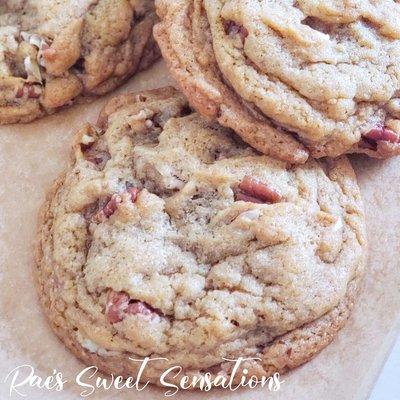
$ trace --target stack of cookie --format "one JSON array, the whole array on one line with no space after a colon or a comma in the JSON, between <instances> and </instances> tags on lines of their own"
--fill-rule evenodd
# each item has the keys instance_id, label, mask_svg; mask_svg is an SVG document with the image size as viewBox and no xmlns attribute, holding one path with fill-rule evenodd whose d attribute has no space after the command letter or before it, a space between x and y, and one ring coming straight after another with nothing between
<instances>
[{"instance_id":1,"label":"stack of cookie","mask_svg":"<svg viewBox=\"0 0 400 400\"><path fill-rule=\"evenodd\" d=\"M390 0L351 2L216 0L106 0L81 2L81 9L56 3L41 16L40 1L32 0L0 8L0 123L25 122L85 98L103 94L155 60L159 52L150 33L157 11L159 19L153 33L170 70L183 94L172 87L114 97L103 109L96 125L85 124L75 137L72 163L50 191L41 212L36 269L39 296L54 331L77 357L101 370L126 377L138 375L140 365L130 359L159 358L140 375L142 380L158 383L161 374L170 366L181 365L184 374L193 377L248 374L261 377L284 372L303 364L330 343L349 317L364 271L366 255L365 224L359 187L346 153L361 153L381 159L400 154L400 5ZM234 372L232 359L247 358Z\"/></svg>"},{"instance_id":2,"label":"stack of cookie","mask_svg":"<svg viewBox=\"0 0 400 400\"><path fill-rule=\"evenodd\" d=\"M154 31L171 71L194 106L204 115L219 121L222 125L233 129L247 142L262 153L293 162L304 162L308 154L314 157L335 157L347 153L365 153L372 157L383 158L400 154L400 27L400 6L391 0L371 1L329 1L325 2L309 0L296 1L186 0L157 0L158 10L162 21Z\"/></svg>"}]
</instances>

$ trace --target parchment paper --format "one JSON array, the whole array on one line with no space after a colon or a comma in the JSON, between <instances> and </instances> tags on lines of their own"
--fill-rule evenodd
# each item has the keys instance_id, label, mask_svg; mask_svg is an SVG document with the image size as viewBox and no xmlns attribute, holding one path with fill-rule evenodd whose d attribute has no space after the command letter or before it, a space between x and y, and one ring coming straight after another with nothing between
<instances>
[{"instance_id":1,"label":"parchment paper","mask_svg":"<svg viewBox=\"0 0 400 400\"><path fill-rule=\"evenodd\" d=\"M109 96L91 104L81 105L28 125L0 127L0 357L0 400L9 398L9 381L3 381L12 369L22 364L32 364L37 375L45 377L57 368L69 382L61 393L24 387L20 389L31 399L78 399L82 389L74 383L75 375L84 368L62 345L48 327L39 305L32 281L33 247L38 209L50 184L67 165L73 133L86 121L95 121L99 110ZM363 400L367 398L400 327L400 158L380 162L362 157L353 157L352 161L357 173L365 202L370 248L368 272L362 293L349 322L336 340L313 361L283 377L285 381L279 392L270 392L265 389L243 390L236 392L218 390L207 393L179 392L173 399L231 399L316 400ZM123 92L163 86L171 82L161 61L150 70L135 77L118 92ZM98 390L90 399L162 399L165 391L151 387L142 392L131 390ZM400 394L394 394L394 399L400 399Z\"/></svg>"}]
</instances>

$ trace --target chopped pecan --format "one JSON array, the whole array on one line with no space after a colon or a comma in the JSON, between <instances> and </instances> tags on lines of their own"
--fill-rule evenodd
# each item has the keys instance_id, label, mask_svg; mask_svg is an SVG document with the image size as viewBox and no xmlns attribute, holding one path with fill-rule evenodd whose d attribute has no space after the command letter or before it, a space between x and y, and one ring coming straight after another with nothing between
<instances>
[{"instance_id":1,"label":"chopped pecan","mask_svg":"<svg viewBox=\"0 0 400 400\"><path fill-rule=\"evenodd\" d=\"M115 323L123 321L127 316L132 315L141 315L149 317L152 319L156 318L158 314L154 308L144 302L136 300L130 298L128 294L124 292L120 292L110 291L108 295L106 307L106 316L110 323Z\"/></svg>"},{"instance_id":2,"label":"chopped pecan","mask_svg":"<svg viewBox=\"0 0 400 400\"><path fill-rule=\"evenodd\" d=\"M109 217L113 215L117 209L119 204L122 202L122 197L118 194L114 194L104 207L93 216L93 220L96 222L102 222L106 221Z\"/></svg>"},{"instance_id":3,"label":"chopped pecan","mask_svg":"<svg viewBox=\"0 0 400 400\"><path fill-rule=\"evenodd\" d=\"M251 196L247 195L244 193L240 191L238 191L235 193L235 197L236 201L241 201L255 203L261 204L265 204L265 202L261 200Z\"/></svg>"},{"instance_id":4,"label":"chopped pecan","mask_svg":"<svg viewBox=\"0 0 400 400\"><path fill-rule=\"evenodd\" d=\"M39 98L41 94L41 90L39 86L31 85L29 85L28 88L28 98Z\"/></svg>"},{"instance_id":5,"label":"chopped pecan","mask_svg":"<svg viewBox=\"0 0 400 400\"><path fill-rule=\"evenodd\" d=\"M104 167L108 160L110 160L111 156L109 152L105 151L99 151L94 154L93 153L87 154L87 155L86 159L91 162L97 165L101 168L105 168Z\"/></svg>"},{"instance_id":6,"label":"chopped pecan","mask_svg":"<svg viewBox=\"0 0 400 400\"><path fill-rule=\"evenodd\" d=\"M114 214L118 208L118 207L122 202L122 194L113 194L103 207L97 212L92 217L93 221L99 223L104 222ZM130 198L133 204L137 199L139 193L139 189L135 187L127 188L126 193L130 194Z\"/></svg>"},{"instance_id":7,"label":"chopped pecan","mask_svg":"<svg viewBox=\"0 0 400 400\"><path fill-rule=\"evenodd\" d=\"M15 95L16 98L22 98L25 96L28 98L36 99L40 97L41 95L42 90L40 86L31 84L30 83L26 83L21 87L17 88Z\"/></svg>"},{"instance_id":8,"label":"chopped pecan","mask_svg":"<svg viewBox=\"0 0 400 400\"><path fill-rule=\"evenodd\" d=\"M25 86L21 87L18 87L15 95L16 98L22 98L24 95L24 88Z\"/></svg>"},{"instance_id":9,"label":"chopped pecan","mask_svg":"<svg viewBox=\"0 0 400 400\"><path fill-rule=\"evenodd\" d=\"M139 193L139 189L135 187L129 187L131 188L127 188L127 192L131 195L131 200L134 204L136 201Z\"/></svg>"},{"instance_id":10,"label":"chopped pecan","mask_svg":"<svg viewBox=\"0 0 400 400\"><path fill-rule=\"evenodd\" d=\"M125 292L120 292L110 291L108 295L106 307L106 315L110 323L114 323L122 321L124 318L124 312L129 304L129 297Z\"/></svg>"},{"instance_id":11,"label":"chopped pecan","mask_svg":"<svg viewBox=\"0 0 400 400\"><path fill-rule=\"evenodd\" d=\"M281 201L282 197L277 191L271 188L265 184L261 182L256 179L246 176L241 182L238 187L238 189L235 194L236 201L242 201L262 204L269 203L276 203Z\"/></svg>"},{"instance_id":12,"label":"chopped pecan","mask_svg":"<svg viewBox=\"0 0 400 400\"><path fill-rule=\"evenodd\" d=\"M93 143L91 143L87 145L81 143L81 149L84 156L86 160L96 165L101 169L104 169L106 163L110 160L111 156L109 152L104 150L97 150L93 145Z\"/></svg>"},{"instance_id":13,"label":"chopped pecan","mask_svg":"<svg viewBox=\"0 0 400 400\"><path fill-rule=\"evenodd\" d=\"M152 309L152 308L145 303L140 301L133 301L131 300L126 310L126 314L131 315L142 314L140 315L151 316L153 319L156 315L156 314Z\"/></svg>"},{"instance_id":14,"label":"chopped pecan","mask_svg":"<svg viewBox=\"0 0 400 400\"><path fill-rule=\"evenodd\" d=\"M224 24L225 30L228 35L232 37L239 35L240 39L244 45L244 43L248 35L248 31L244 26L240 25L235 22L230 20L231 21L225 21Z\"/></svg>"},{"instance_id":15,"label":"chopped pecan","mask_svg":"<svg viewBox=\"0 0 400 400\"><path fill-rule=\"evenodd\" d=\"M102 210L107 218L114 214L118 207L118 206L122 201L122 197L118 194L113 194L110 200Z\"/></svg>"},{"instance_id":16,"label":"chopped pecan","mask_svg":"<svg viewBox=\"0 0 400 400\"><path fill-rule=\"evenodd\" d=\"M392 130L384 126L377 126L369 131L369 132L363 135L365 139L371 140L375 142L382 141L386 141L392 143L398 143L400 142L400 138L398 134Z\"/></svg>"},{"instance_id":17,"label":"chopped pecan","mask_svg":"<svg viewBox=\"0 0 400 400\"><path fill-rule=\"evenodd\" d=\"M93 218L98 212L102 207L99 200L95 202L90 204L85 207L83 211L83 217L88 221L92 220Z\"/></svg>"}]
</instances>

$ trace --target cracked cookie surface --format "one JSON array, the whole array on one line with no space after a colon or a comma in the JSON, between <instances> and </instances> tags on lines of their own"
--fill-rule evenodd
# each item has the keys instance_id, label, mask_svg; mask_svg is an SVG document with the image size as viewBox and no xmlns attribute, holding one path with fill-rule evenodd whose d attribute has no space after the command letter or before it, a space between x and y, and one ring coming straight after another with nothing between
<instances>
[{"instance_id":1,"label":"cracked cookie surface","mask_svg":"<svg viewBox=\"0 0 400 400\"><path fill-rule=\"evenodd\" d=\"M138 374L137 365L128 358L161 357L170 360L151 363L141 378L156 383L168 366L180 365L189 377L207 373L230 376L232 365L222 359L257 358L241 365L257 376L287 371L309 360L330 342L349 316L364 267L365 252L364 219L359 191L353 171L346 158L320 162L312 160L300 166L277 160L256 152L227 129L207 121L189 109L186 99L171 87L158 90L116 97L106 105L99 118L97 127L87 125L77 134L72 164L51 190L41 212L36 269L39 295L52 327L65 344L82 360L107 372L126 376Z\"/></svg>"},{"instance_id":2,"label":"cracked cookie surface","mask_svg":"<svg viewBox=\"0 0 400 400\"><path fill-rule=\"evenodd\" d=\"M334 1L294 0L156 0L157 10L162 21L155 29L156 37L173 75L198 111L235 130L245 141L264 153L289 161L302 162L307 158L307 149L313 157L336 156L346 153L365 153L373 157L383 158L400 154L400 31L398 27L400 16L400 4L391 0Z\"/></svg>"},{"instance_id":3,"label":"cracked cookie surface","mask_svg":"<svg viewBox=\"0 0 400 400\"><path fill-rule=\"evenodd\" d=\"M0 5L0 124L27 122L56 111L77 101L102 95L114 89L132 75L152 64L159 56L159 51L152 35L152 29L156 19L153 0L70 0L61 2L52 0L3 1Z\"/></svg>"}]
</instances>

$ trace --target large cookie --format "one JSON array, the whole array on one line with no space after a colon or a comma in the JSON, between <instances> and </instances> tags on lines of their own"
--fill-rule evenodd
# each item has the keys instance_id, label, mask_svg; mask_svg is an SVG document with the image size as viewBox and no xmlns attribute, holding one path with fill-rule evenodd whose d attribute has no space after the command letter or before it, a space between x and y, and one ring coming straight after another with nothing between
<instances>
[{"instance_id":1,"label":"large cookie","mask_svg":"<svg viewBox=\"0 0 400 400\"><path fill-rule=\"evenodd\" d=\"M247 142L264 153L289 161L302 162L307 158L306 147L314 157L337 156L346 153L363 153L380 158L400 154L400 4L392 0L367 1L262 0L156 0L156 7L162 21L154 30L164 56L168 61L171 72L198 111L235 130Z\"/></svg>"},{"instance_id":2,"label":"large cookie","mask_svg":"<svg viewBox=\"0 0 400 400\"><path fill-rule=\"evenodd\" d=\"M110 91L136 72L149 66L160 54L152 35L152 29L156 19L153 0L78 0L59 1L51 0L7 0L0 3L0 124L28 122L46 114L51 113L80 99L101 95Z\"/></svg>"},{"instance_id":3,"label":"large cookie","mask_svg":"<svg viewBox=\"0 0 400 400\"><path fill-rule=\"evenodd\" d=\"M206 373L229 375L233 364L222 359L257 358L241 365L257 376L287 371L309 360L330 342L349 316L363 271L365 255L364 220L360 195L352 168L346 158L321 162L312 160L297 166L259 154L226 129L206 121L188 108L186 100L171 87L159 90L117 97L106 106L100 117L98 127L87 125L77 135L72 165L50 191L41 214L36 272L40 299L53 328L62 341L82 360L107 372L125 376L137 374L138 363L130 360L149 356L169 359L150 363L141 378L156 383L167 366L181 365L185 375L196 376Z\"/></svg>"}]
</instances>

